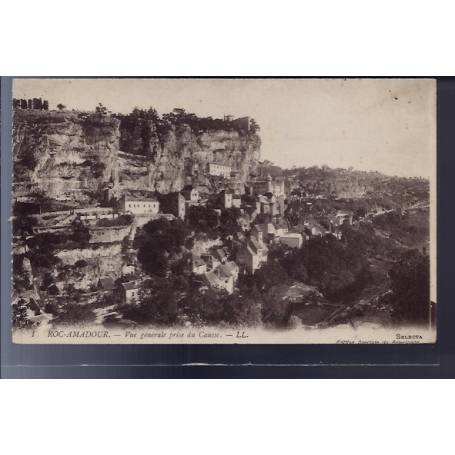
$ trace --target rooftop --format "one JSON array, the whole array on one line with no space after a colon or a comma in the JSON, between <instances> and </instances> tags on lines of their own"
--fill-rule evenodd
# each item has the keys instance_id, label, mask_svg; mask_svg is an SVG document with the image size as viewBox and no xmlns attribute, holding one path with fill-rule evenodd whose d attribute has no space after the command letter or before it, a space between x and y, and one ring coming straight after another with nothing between
<instances>
[{"instance_id":1,"label":"rooftop","mask_svg":"<svg viewBox=\"0 0 455 455\"><path fill-rule=\"evenodd\" d=\"M302 235L299 233L286 232L282 234L281 237L294 238L302 238Z\"/></svg>"},{"instance_id":2,"label":"rooftop","mask_svg":"<svg viewBox=\"0 0 455 455\"><path fill-rule=\"evenodd\" d=\"M123 195L125 199L125 200L138 201L157 201L157 197L156 193L152 192L143 192L139 193L126 193Z\"/></svg>"}]
</instances>

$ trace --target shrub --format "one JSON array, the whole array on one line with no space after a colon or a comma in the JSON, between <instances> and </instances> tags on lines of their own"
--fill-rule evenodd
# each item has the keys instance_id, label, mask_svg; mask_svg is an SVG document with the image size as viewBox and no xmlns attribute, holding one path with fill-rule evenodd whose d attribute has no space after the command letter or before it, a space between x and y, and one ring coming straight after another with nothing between
<instances>
[{"instance_id":1,"label":"shrub","mask_svg":"<svg viewBox=\"0 0 455 455\"><path fill-rule=\"evenodd\" d=\"M57 315L52 322L56 325L72 325L88 323L92 322L95 318L95 314L91 308L87 306L76 303L68 303Z\"/></svg>"},{"instance_id":2,"label":"shrub","mask_svg":"<svg viewBox=\"0 0 455 455\"><path fill-rule=\"evenodd\" d=\"M393 294L393 305L392 318L397 323L409 323L424 324L428 321L430 305L430 276L429 257L420 253L416 250L412 250L407 252L401 257L400 261L393 266L389 273L391 280L391 287Z\"/></svg>"},{"instance_id":3,"label":"shrub","mask_svg":"<svg viewBox=\"0 0 455 455\"><path fill-rule=\"evenodd\" d=\"M74 265L75 267L80 268L86 267L88 265L87 261L86 261L82 259L80 260L78 260Z\"/></svg>"},{"instance_id":4,"label":"shrub","mask_svg":"<svg viewBox=\"0 0 455 455\"><path fill-rule=\"evenodd\" d=\"M20 299L18 302L12 305L12 321L13 327L22 329L23 328L31 328L37 324L30 320L27 314L27 305L24 299Z\"/></svg>"},{"instance_id":5,"label":"shrub","mask_svg":"<svg viewBox=\"0 0 455 455\"><path fill-rule=\"evenodd\" d=\"M58 295L60 292L58 288L55 284L52 284L48 289L48 293L51 295Z\"/></svg>"},{"instance_id":6,"label":"shrub","mask_svg":"<svg viewBox=\"0 0 455 455\"><path fill-rule=\"evenodd\" d=\"M49 302L45 304L44 310L45 312L51 314L56 315L58 312L58 307L55 302Z\"/></svg>"}]
</instances>

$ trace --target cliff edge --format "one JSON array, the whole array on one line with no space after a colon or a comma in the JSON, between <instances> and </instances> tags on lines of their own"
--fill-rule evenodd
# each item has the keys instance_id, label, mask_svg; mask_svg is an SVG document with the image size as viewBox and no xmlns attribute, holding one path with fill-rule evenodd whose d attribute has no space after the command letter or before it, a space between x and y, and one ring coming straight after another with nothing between
<instances>
[{"instance_id":1,"label":"cliff edge","mask_svg":"<svg viewBox=\"0 0 455 455\"><path fill-rule=\"evenodd\" d=\"M230 167L231 175L223 184L243 191L243 186L256 166L260 157L260 139L257 134L246 129L226 127L226 123L212 125L208 128L195 129L192 125L167 119L164 127L160 122L131 115L107 115L91 112L23 110L14 111L13 128L14 196L23 200L32 200L43 197L74 205L92 204L103 200L103 191L108 185L117 191L137 190L158 191L162 193L181 190L185 184L190 184L209 187L218 184L207 172L210 162Z\"/></svg>"}]
</instances>

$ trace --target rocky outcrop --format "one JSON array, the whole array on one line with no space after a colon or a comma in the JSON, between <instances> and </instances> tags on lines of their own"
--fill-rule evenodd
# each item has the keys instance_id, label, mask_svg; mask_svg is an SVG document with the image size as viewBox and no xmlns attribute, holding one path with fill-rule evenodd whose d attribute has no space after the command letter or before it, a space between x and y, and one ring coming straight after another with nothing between
<instances>
[{"instance_id":1,"label":"rocky outcrop","mask_svg":"<svg viewBox=\"0 0 455 455\"><path fill-rule=\"evenodd\" d=\"M140 189L146 186L150 189L164 193L181 190L185 184L210 185L210 178L207 173L208 164L214 162L231 167L233 174L233 183L241 185L245 183L251 171L256 165L259 158L260 140L256 135L243 135L236 131L217 130L196 134L189 126L183 125L166 132L162 137L155 133L146 136L148 144L144 144L144 139L133 134L127 141L123 140L122 145L124 149L119 155L119 184L121 189L136 188ZM145 150L149 153L146 155L137 153Z\"/></svg>"},{"instance_id":2,"label":"rocky outcrop","mask_svg":"<svg viewBox=\"0 0 455 455\"><path fill-rule=\"evenodd\" d=\"M14 174L15 197L43 195L53 199L84 204L102 199L104 189L109 183L119 192L130 189L159 191L163 193L181 190L185 184L210 185L211 180L206 171L209 163L216 163L230 166L233 172L232 185L242 188L260 158L260 140L257 135L233 129L223 130L195 131L188 125L172 125L162 132L152 120L143 120L127 128L122 127L121 119L94 113L17 110L14 115L13 136Z\"/></svg>"},{"instance_id":3,"label":"rocky outcrop","mask_svg":"<svg viewBox=\"0 0 455 455\"><path fill-rule=\"evenodd\" d=\"M122 253L122 247L121 243L113 243L111 244L106 244L68 250L64 249L56 252L56 256L62 261L60 266L58 266L58 271L64 270L64 274L61 285L68 282L73 282L76 288L87 290L89 286L96 286L100 277L107 276L114 278L119 278L122 274L122 268L126 262ZM76 265L84 260L84 266L78 267Z\"/></svg>"},{"instance_id":4,"label":"rocky outcrop","mask_svg":"<svg viewBox=\"0 0 455 455\"><path fill-rule=\"evenodd\" d=\"M117 172L118 168L117 155L119 136L119 121L111 117L102 117L99 115L70 112L23 111L19 110L14 113L13 134L14 184L15 196L43 195L52 199L83 201L96 197L107 181L118 182Z\"/></svg>"}]
</instances>

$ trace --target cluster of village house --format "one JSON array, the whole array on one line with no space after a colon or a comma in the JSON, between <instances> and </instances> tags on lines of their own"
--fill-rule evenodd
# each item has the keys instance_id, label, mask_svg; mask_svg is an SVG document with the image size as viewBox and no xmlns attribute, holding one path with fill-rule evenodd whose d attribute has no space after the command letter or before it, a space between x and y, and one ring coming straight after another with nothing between
<instances>
[{"instance_id":1,"label":"cluster of village house","mask_svg":"<svg viewBox=\"0 0 455 455\"><path fill-rule=\"evenodd\" d=\"M117 208L90 208L77 210L77 219L88 224L90 231L90 243L109 243L121 241L129 235L133 239L135 229L153 219L164 217L171 220L176 218L185 219L188 207L199 205L205 206L210 205L219 216L223 209L238 208L240 215L237 220L241 229L235 235L235 239L241 246L234 259L229 260L229 252L220 240L214 242L198 242L198 248L193 251L191 264L193 273L201 278L205 286L233 293L240 273L254 274L267 260L270 243L280 243L292 248L299 248L305 239L311 236L323 235L329 232L314 221L305 221L306 229L301 232L290 232L283 220L286 193L284 180L279 178L274 179L269 175L264 178L256 178L248 183L243 197L231 190L224 189L215 194L201 195L197 186L186 185L181 191L164 194L128 191L118 199L113 196L111 184L105 190L106 202L114 202ZM120 285L124 301L129 304L138 300L141 279L133 279ZM116 225L108 226L100 226L92 222L101 219L113 219L123 214L133 215L134 223L129 226ZM207 168L211 175L226 178L232 174L229 166L213 163ZM101 292L112 292L116 288L113 277L100 277L98 285ZM339 212L335 220L337 225L347 222L352 223L352 214ZM134 276L136 267L126 264L122 271L123 275ZM269 220L258 223L256 219L259 214L268 215L264 219ZM68 224L64 221L59 225L55 222L52 229L57 229ZM333 229L332 234L339 237L339 231Z\"/></svg>"},{"instance_id":2,"label":"cluster of village house","mask_svg":"<svg viewBox=\"0 0 455 455\"><path fill-rule=\"evenodd\" d=\"M292 248L300 248L304 240L310 236L323 235L330 232L313 222L307 220L307 232L290 232L283 220L285 205L285 187L283 179L274 179L268 175L265 179L256 179L248 183L245 189L246 198L230 190L224 189L216 194L203 198L195 186L187 185L181 191L162 195L134 196L130 194L123 194L119 202L119 210L124 213L129 213L141 219L141 224L152 218L162 216L172 216L184 219L188 206L209 204L220 215L222 209L239 208L240 214L237 221L241 229L235 235L235 240L242 245L236 254L235 260L229 259L229 250L220 243L213 245L213 241L199 242L200 249L192 251L192 272L199 276L207 287L224 290L230 294L234 292L237 279L240 273L254 274L267 260L270 243L280 243ZM123 285L125 299L128 303L137 299L139 284L128 282ZM220 176L230 175L230 170L228 166L214 164L210 172ZM336 219L336 225L353 221L350 213L338 212ZM265 222L254 223L259 214L268 215ZM339 236L339 231L333 230L332 235Z\"/></svg>"},{"instance_id":3,"label":"cluster of village house","mask_svg":"<svg viewBox=\"0 0 455 455\"><path fill-rule=\"evenodd\" d=\"M118 212L133 215L137 225L141 225L152 219L163 217L185 218L188 207L200 205L205 206L210 205L219 216L223 209L239 208L240 215L237 221L241 229L236 235L236 240L242 245L234 260L229 260L229 251L218 242L213 245L213 241L198 241L199 250L193 251L191 264L193 273L201 278L205 286L216 289L221 289L233 294L239 273L254 273L267 260L268 244L272 239L288 246L297 248L302 245L303 238L301 233L288 232L287 228L278 225L285 208L285 195L284 180L274 180L269 176L264 179L256 179L248 184L246 188L248 203L232 190L224 189L215 194L202 197L196 186L187 185L179 192L164 194L135 194L131 191L122 195L118 201ZM122 285L125 300L130 303L138 298L139 282L127 282ZM209 174L226 178L231 175L230 166L212 163L209 167ZM275 224L270 221L259 224L253 223L258 214L269 215L269 219L274 220ZM109 290L113 285L111 281L103 279L100 283L104 290ZM106 240L112 239L110 234Z\"/></svg>"}]
</instances>

